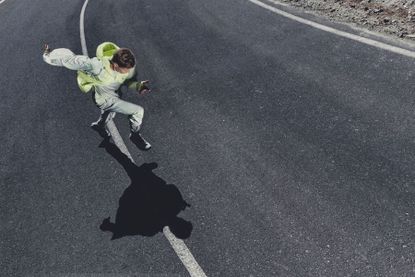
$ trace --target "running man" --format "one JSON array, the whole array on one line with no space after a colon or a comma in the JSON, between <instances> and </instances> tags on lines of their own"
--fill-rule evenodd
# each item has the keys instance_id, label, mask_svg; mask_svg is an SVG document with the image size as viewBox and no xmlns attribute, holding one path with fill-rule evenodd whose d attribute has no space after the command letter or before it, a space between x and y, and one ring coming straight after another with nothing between
<instances>
[{"instance_id":1,"label":"running man","mask_svg":"<svg viewBox=\"0 0 415 277\"><path fill-rule=\"evenodd\" d=\"M84 92L92 91L92 96L95 104L102 111L99 119L91 124L91 128L99 133L103 138L108 139L110 135L106 128L106 123L114 117L117 112L128 116L131 130L130 139L140 150L149 150L151 146L140 134L140 130L144 113L144 109L140 106L121 99L118 91L123 84L137 91L141 95L149 93L148 80L139 82L134 81L136 60L131 50L127 48L120 48L112 42L104 42L98 46L96 53L96 57L92 58L82 55L75 55L71 50L64 48L59 48L52 51L46 43L45 46L43 56L44 61L51 65L65 67L69 69L78 71L78 75L77 79L80 89Z\"/></svg>"}]
</instances>

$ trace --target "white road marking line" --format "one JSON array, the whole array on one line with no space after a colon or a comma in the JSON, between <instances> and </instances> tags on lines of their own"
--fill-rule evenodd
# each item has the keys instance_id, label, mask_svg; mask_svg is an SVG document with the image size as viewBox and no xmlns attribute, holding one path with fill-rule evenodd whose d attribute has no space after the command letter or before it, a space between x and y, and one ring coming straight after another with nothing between
<instances>
[{"instance_id":1,"label":"white road marking line","mask_svg":"<svg viewBox=\"0 0 415 277\"><path fill-rule=\"evenodd\" d=\"M284 11L269 5L257 0L248 0L248 1L280 15L296 21L313 27L330 33L334 34L357 41L368 45L383 49L388 51L402 55L413 58L415 58L415 52L405 49L387 44L382 42L367 38L356 35L330 27L296 16ZM265 0L275 4L279 4L279 2L272 0Z\"/></svg>"},{"instance_id":2,"label":"white road marking line","mask_svg":"<svg viewBox=\"0 0 415 277\"><path fill-rule=\"evenodd\" d=\"M107 124L106 126L111 135L112 138L115 144L120 150L120 151L128 156L133 163L135 163L134 159L133 159L131 154L127 148L113 120L110 120Z\"/></svg>"},{"instance_id":3,"label":"white road marking line","mask_svg":"<svg viewBox=\"0 0 415 277\"><path fill-rule=\"evenodd\" d=\"M174 234L172 233L171 232L168 226L167 226L163 228L163 232L166 237L182 262L186 267L188 271L192 277L206 277L206 276L202 269L197 263L195 259L183 241L183 240L176 238Z\"/></svg>"},{"instance_id":4,"label":"white road marking line","mask_svg":"<svg viewBox=\"0 0 415 277\"><path fill-rule=\"evenodd\" d=\"M4 0L0 0L0 4L1 4L6 1Z\"/></svg>"},{"instance_id":5,"label":"white road marking line","mask_svg":"<svg viewBox=\"0 0 415 277\"><path fill-rule=\"evenodd\" d=\"M206 275L193 256L190 251L185 244L183 240L176 238L171 232L167 226L163 228L163 233L182 262L192 277L206 277ZM133 163L135 163L130 152L128 150L113 120L107 123L107 128L110 133L113 140L117 147L130 158ZM88 54L85 36L84 27L84 20L86 7L89 0L85 0L84 4L81 11L80 18L80 36L82 51L84 55L88 56Z\"/></svg>"},{"instance_id":6,"label":"white road marking line","mask_svg":"<svg viewBox=\"0 0 415 277\"><path fill-rule=\"evenodd\" d=\"M84 23L85 11L88 4L89 0L85 0L85 1L82 7L80 17L80 38L83 55L89 56L86 44L85 32L84 29Z\"/></svg>"}]
</instances>

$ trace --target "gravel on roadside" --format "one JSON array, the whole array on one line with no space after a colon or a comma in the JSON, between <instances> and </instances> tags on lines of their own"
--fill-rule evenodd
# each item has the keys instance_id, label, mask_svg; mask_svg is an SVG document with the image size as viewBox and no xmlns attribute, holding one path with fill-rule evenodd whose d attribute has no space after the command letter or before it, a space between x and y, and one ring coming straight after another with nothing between
<instances>
[{"instance_id":1,"label":"gravel on roadside","mask_svg":"<svg viewBox=\"0 0 415 277\"><path fill-rule=\"evenodd\" d=\"M300 7L313 11L320 15L326 16L332 20L349 23L354 23L361 27L374 31L386 33L403 39L415 41L415 0L279 0L293 6Z\"/></svg>"}]
</instances>

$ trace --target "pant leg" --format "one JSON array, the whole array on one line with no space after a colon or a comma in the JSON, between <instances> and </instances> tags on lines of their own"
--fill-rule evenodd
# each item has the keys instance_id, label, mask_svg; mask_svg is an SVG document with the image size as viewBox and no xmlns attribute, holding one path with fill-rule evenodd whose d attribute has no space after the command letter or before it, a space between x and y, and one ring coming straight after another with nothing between
<instances>
[{"instance_id":1,"label":"pant leg","mask_svg":"<svg viewBox=\"0 0 415 277\"><path fill-rule=\"evenodd\" d=\"M100 117L107 122L114 113L119 113L127 115L129 119L130 127L131 132L137 132L140 130L144 113L144 109L140 106L123 100L115 97L111 97L106 99L106 103L100 107L103 112Z\"/></svg>"},{"instance_id":2,"label":"pant leg","mask_svg":"<svg viewBox=\"0 0 415 277\"><path fill-rule=\"evenodd\" d=\"M100 115L98 119L95 123L100 125L103 127L105 127L106 123L107 123L115 117L115 112L107 111L105 111L105 107L109 105L108 104L104 97L99 98L98 102L96 98L96 94L95 90L93 91L92 92L92 99L95 104L99 109L100 107Z\"/></svg>"}]
</instances>

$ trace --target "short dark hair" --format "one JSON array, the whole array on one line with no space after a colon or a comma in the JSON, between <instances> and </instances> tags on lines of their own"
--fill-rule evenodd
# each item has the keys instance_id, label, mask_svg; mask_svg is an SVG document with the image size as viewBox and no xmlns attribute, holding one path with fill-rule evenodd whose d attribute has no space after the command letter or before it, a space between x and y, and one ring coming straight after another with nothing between
<instances>
[{"instance_id":1,"label":"short dark hair","mask_svg":"<svg viewBox=\"0 0 415 277\"><path fill-rule=\"evenodd\" d=\"M119 66L125 68L131 68L135 66L135 58L133 54L130 49L124 48L120 48L113 56L111 60L112 62L117 64Z\"/></svg>"}]
</instances>

